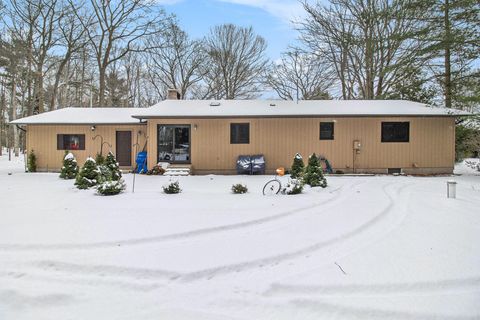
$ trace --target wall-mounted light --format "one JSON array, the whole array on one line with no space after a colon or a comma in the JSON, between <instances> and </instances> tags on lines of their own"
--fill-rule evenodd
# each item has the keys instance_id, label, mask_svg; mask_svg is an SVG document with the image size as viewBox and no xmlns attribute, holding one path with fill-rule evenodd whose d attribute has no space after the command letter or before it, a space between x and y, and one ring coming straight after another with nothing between
<instances>
[{"instance_id":1,"label":"wall-mounted light","mask_svg":"<svg viewBox=\"0 0 480 320\"><path fill-rule=\"evenodd\" d=\"M95 131L96 127L97 126L91 126L91 128L90 128L92 132Z\"/></svg>"},{"instance_id":2,"label":"wall-mounted light","mask_svg":"<svg viewBox=\"0 0 480 320\"><path fill-rule=\"evenodd\" d=\"M195 123L193 127L195 131L198 129L198 125L196 124Z\"/></svg>"}]
</instances>

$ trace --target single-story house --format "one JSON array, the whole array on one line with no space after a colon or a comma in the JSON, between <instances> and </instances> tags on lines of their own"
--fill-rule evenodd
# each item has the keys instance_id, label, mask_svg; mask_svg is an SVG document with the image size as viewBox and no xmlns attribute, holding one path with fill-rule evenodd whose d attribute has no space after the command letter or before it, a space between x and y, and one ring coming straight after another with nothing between
<instances>
[{"instance_id":1,"label":"single-story house","mask_svg":"<svg viewBox=\"0 0 480 320\"><path fill-rule=\"evenodd\" d=\"M353 101L331 100L300 101L254 100L178 100L176 94L171 94L169 99L148 108L65 108L16 120L10 123L25 126L27 151L35 150L38 169L44 171L57 171L61 169L64 150L71 150L81 165L89 155L93 157L103 148L103 155L109 150L114 152L121 167L128 170L134 167L136 153L143 150L148 151L148 168L160 162L168 162L174 165L188 166L194 174L232 174L236 172L236 161L239 155L265 155L267 173L272 173L278 167L289 168L296 153L306 157L313 153L325 157L336 171L362 173L385 173L401 171L410 174L447 174L453 171L455 156L455 117L469 114L461 111L442 108L434 108L420 103L396 100L357 100Z\"/></svg>"}]
</instances>

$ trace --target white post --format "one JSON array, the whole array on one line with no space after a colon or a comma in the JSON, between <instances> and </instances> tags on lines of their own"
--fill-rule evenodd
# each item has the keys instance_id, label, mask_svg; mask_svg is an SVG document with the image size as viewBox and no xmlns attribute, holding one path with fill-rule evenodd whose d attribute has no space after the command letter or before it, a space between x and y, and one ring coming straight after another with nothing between
<instances>
[{"instance_id":1,"label":"white post","mask_svg":"<svg viewBox=\"0 0 480 320\"><path fill-rule=\"evenodd\" d=\"M451 181L447 181L447 198L450 198L455 199L456 197L456 188L457 182L453 181L449 180Z\"/></svg>"}]
</instances>

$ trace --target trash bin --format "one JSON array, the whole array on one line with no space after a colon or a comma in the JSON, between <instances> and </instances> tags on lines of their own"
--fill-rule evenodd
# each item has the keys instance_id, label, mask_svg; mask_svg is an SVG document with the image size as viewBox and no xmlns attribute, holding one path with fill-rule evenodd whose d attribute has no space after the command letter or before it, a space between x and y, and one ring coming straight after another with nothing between
<instances>
[{"instance_id":1,"label":"trash bin","mask_svg":"<svg viewBox=\"0 0 480 320\"><path fill-rule=\"evenodd\" d=\"M265 174L265 159L263 155L253 155L252 157L251 155L251 160L252 174L261 174L261 175Z\"/></svg>"},{"instance_id":2,"label":"trash bin","mask_svg":"<svg viewBox=\"0 0 480 320\"><path fill-rule=\"evenodd\" d=\"M137 169L137 173L145 173L148 171L147 164L147 152L139 152L137 155L136 159Z\"/></svg>"},{"instance_id":3,"label":"trash bin","mask_svg":"<svg viewBox=\"0 0 480 320\"><path fill-rule=\"evenodd\" d=\"M237 157L236 171L237 169L237 174L251 174L252 170L252 168L251 157L248 155L241 155Z\"/></svg>"}]
</instances>

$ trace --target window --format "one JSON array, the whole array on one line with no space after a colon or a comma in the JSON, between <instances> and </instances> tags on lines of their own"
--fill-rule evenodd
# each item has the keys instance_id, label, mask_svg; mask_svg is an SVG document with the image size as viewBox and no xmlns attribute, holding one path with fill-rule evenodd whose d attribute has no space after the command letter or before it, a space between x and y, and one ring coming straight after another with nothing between
<instances>
[{"instance_id":1,"label":"window","mask_svg":"<svg viewBox=\"0 0 480 320\"><path fill-rule=\"evenodd\" d=\"M85 135L83 134L58 134L57 137L57 150L85 150Z\"/></svg>"},{"instance_id":2,"label":"window","mask_svg":"<svg viewBox=\"0 0 480 320\"><path fill-rule=\"evenodd\" d=\"M334 140L334 122L321 122L320 125L320 140Z\"/></svg>"},{"instance_id":3,"label":"window","mask_svg":"<svg viewBox=\"0 0 480 320\"><path fill-rule=\"evenodd\" d=\"M231 136L230 143L233 144L249 144L249 123L231 123L230 126L230 130Z\"/></svg>"},{"instance_id":4,"label":"window","mask_svg":"<svg viewBox=\"0 0 480 320\"><path fill-rule=\"evenodd\" d=\"M381 142L409 142L409 122L382 122L381 138Z\"/></svg>"}]
</instances>

